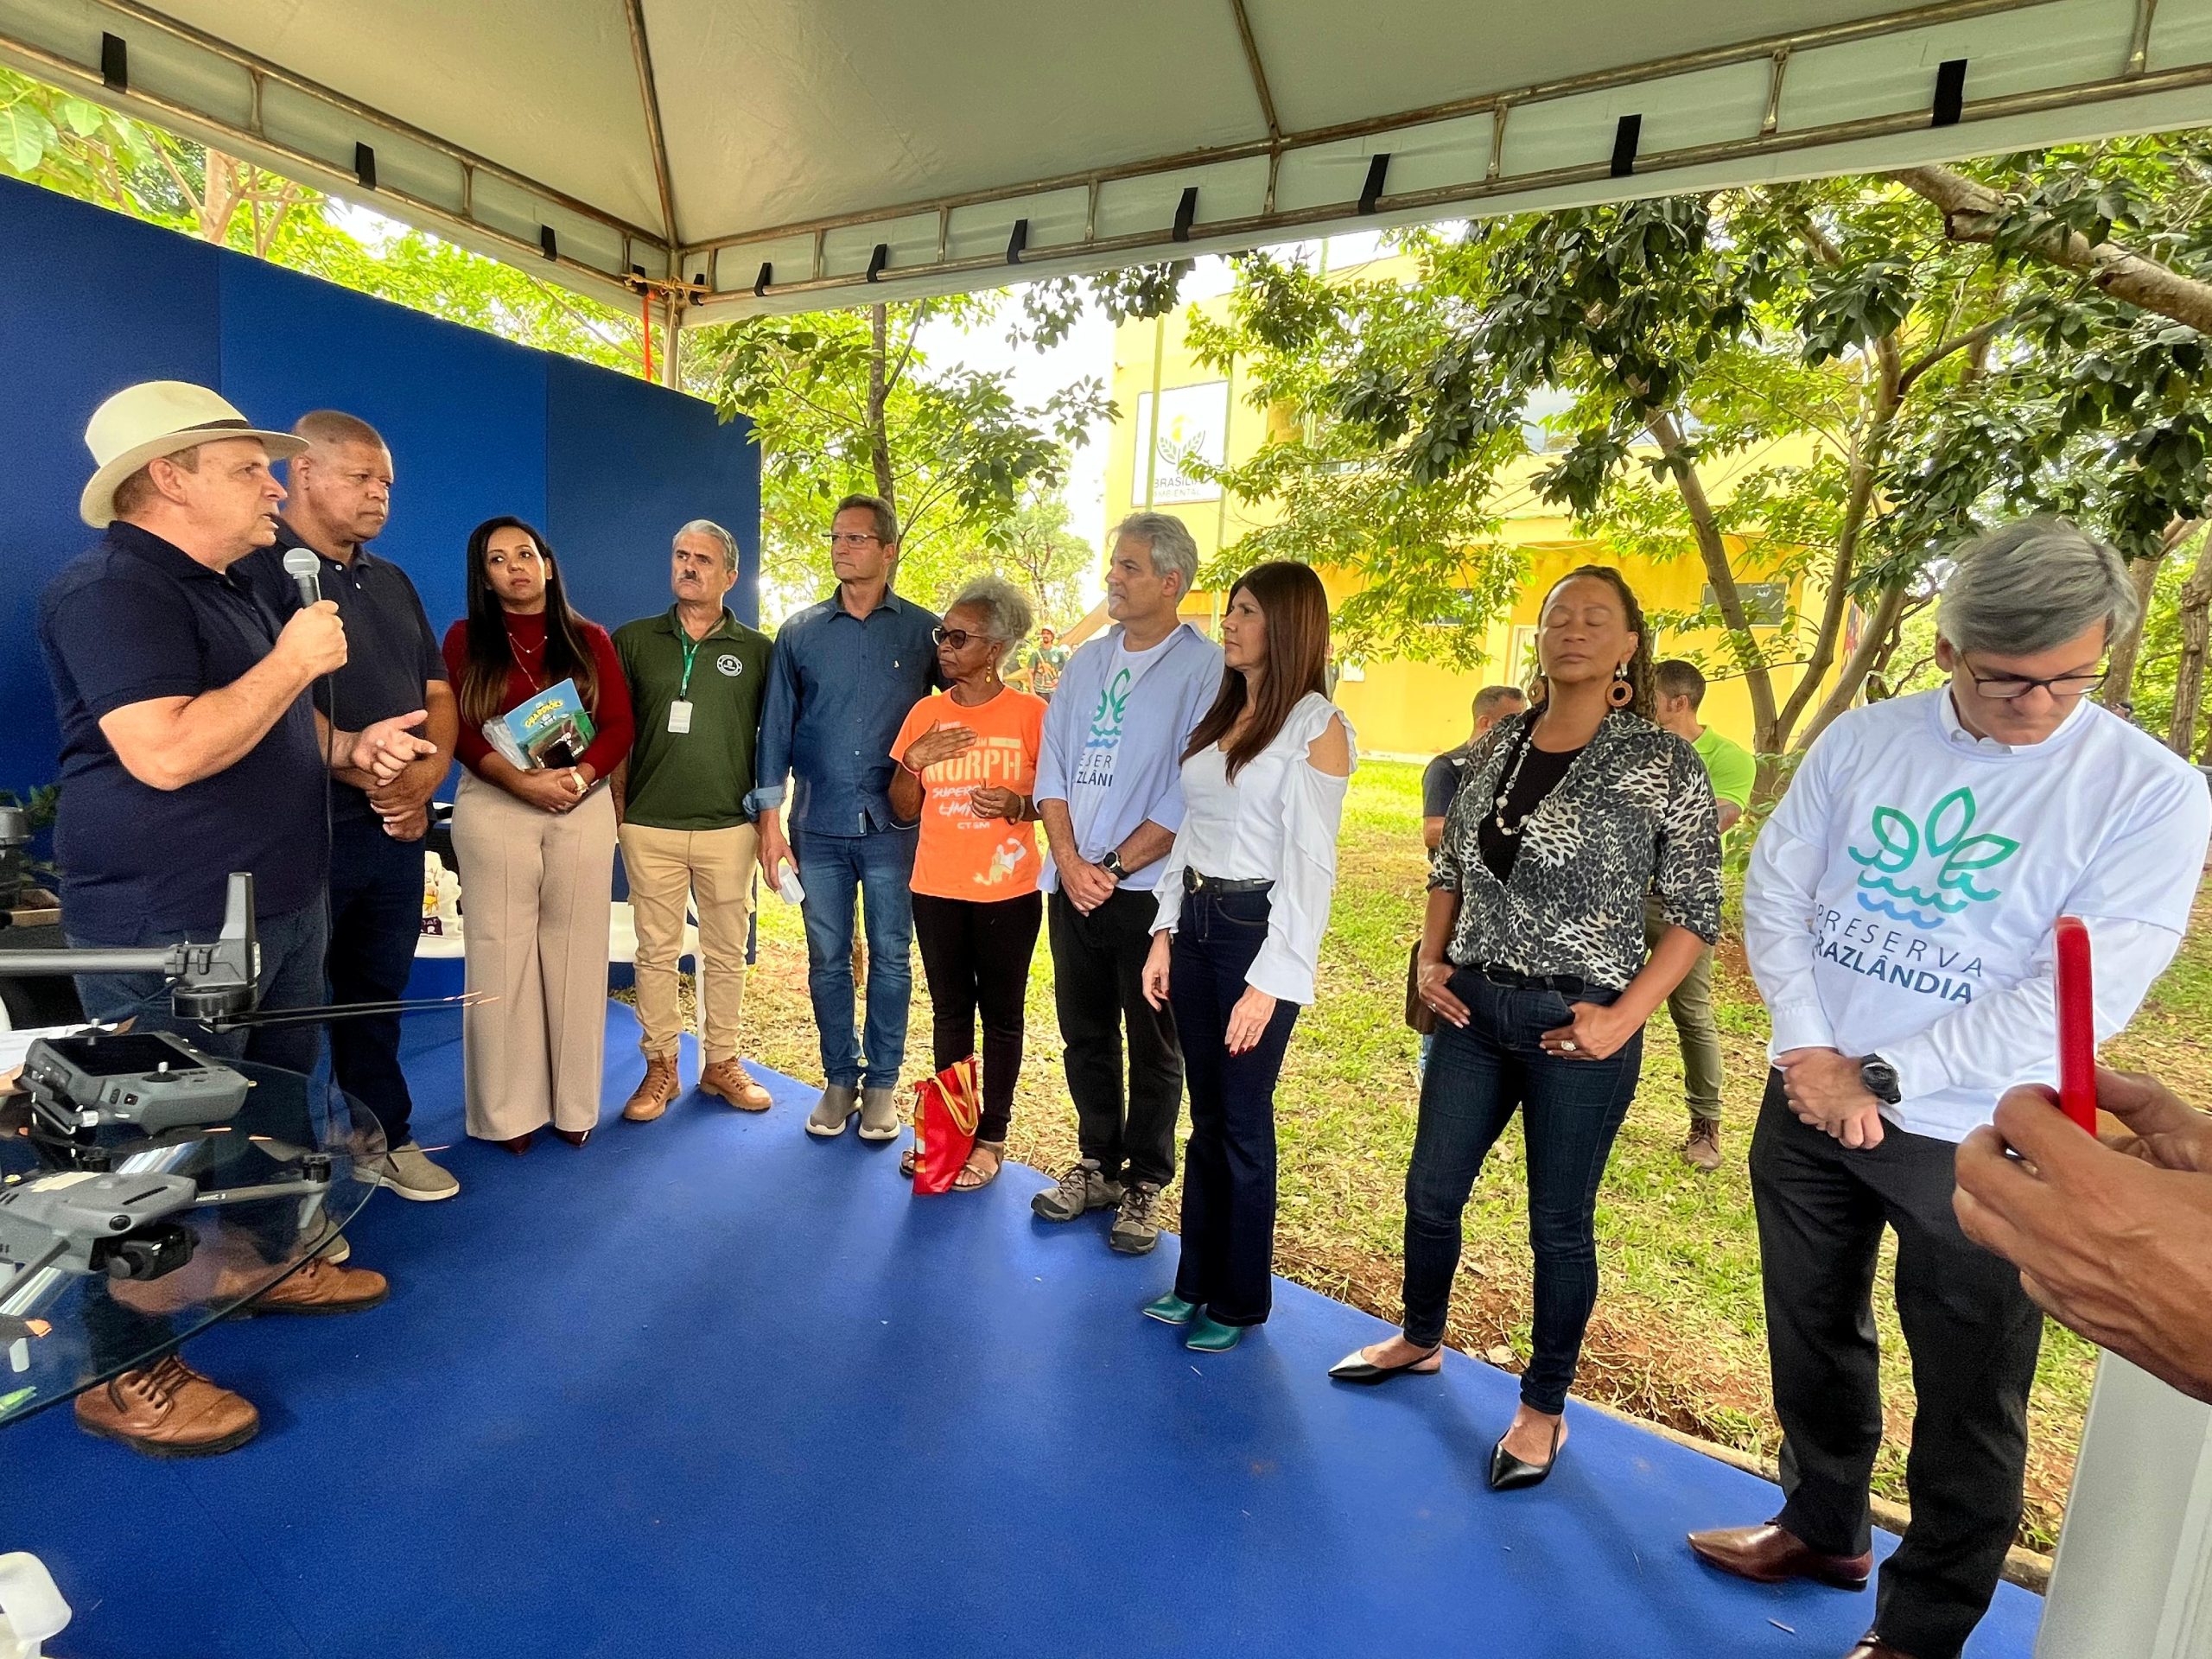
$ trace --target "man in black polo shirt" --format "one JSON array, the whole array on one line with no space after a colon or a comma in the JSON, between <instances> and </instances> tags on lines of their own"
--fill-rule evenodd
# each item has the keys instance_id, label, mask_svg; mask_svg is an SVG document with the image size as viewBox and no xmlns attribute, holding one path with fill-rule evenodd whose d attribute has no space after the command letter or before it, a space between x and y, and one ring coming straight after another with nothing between
<instances>
[{"instance_id":1,"label":"man in black polo shirt","mask_svg":"<svg viewBox=\"0 0 2212 1659\"><path fill-rule=\"evenodd\" d=\"M245 870L255 877L261 1006L273 1009L319 1006L323 994L325 759L387 782L430 746L411 734L421 709L359 732L325 729L306 694L312 682L346 662L344 625L327 601L301 611L283 626L230 567L273 538L283 493L269 461L298 452L297 440L255 429L215 392L179 382L150 382L120 391L95 411L86 437L99 467L79 501L81 516L106 537L58 574L41 595L37 632L54 690L62 747L57 842L64 930L73 946L138 947L213 938L222 920L227 871ZM244 1443L258 1427L253 1406L168 1355L78 1397L79 1426L157 1456L207 1455ZM202 1050L305 1072L315 1068L321 1039L311 1024L213 1034L177 1021L160 975L80 975L79 994L88 1017L183 1032ZM260 1311L333 1313L373 1306L387 1294L384 1277L317 1256L264 1296ZM96 1294L91 1339L106 1355L155 1351L167 1333L162 1325Z\"/></svg>"},{"instance_id":2,"label":"man in black polo shirt","mask_svg":"<svg viewBox=\"0 0 2212 1659\"><path fill-rule=\"evenodd\" d=\"M328 1000L340 1005L395 1001L404 995L421 930L428 804L449 768L459 716L438 644L411 581L397 564L367 551L388 520L394 465L376 429L346 413L319 410L300 418L292 432L308 446L288 464L289 498L273 545L251 552L236 569L281 618L299 608L299 590L281 563L286 551L302 547L317 554L320 593L337 606L348 646L346 664L315 684L315 704L326 719L357 728L421 709L429 715L422 732L434 747L385 785L352 768L339 768L331 799ZM399 1062L400 1017L390 1014L350 1018L330 1027L334 1075L340 1085L377 1116L390 1151L363 1172L404 1198L426 1202L455 1196L459 1182L424 1154L411 1132L411 1094Z\"/></svg>"}]
</instances>

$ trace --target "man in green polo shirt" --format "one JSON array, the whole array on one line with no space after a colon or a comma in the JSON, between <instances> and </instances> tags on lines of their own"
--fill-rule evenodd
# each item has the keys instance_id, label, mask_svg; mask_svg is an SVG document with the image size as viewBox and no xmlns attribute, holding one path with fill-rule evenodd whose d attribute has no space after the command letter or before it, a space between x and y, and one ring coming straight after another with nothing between
<instances>
[{"instance_id":1,"label":"man in green polo shirt","mask_svg":"<svg viewBox=\"0 0 2212 1659\"><path fill-rule=\"evenodd\" d=\"M621 790L620 840L636 925L635 976L646 1072L623 1111L632 1122L657 1120L680 1090L678 971L688 909L696 903L701 962L702 1090L749 1112L767 1109L769 1093L747 1074L738 1056L739 1022L758 837L742 803L754 785L754 756L771 650L767 637L737 620L722 602L739 573L737 546L728 530L703 518L685 524L672 539L671 610L622 625L613 637L631 692L636 732Z\"/></svg>"},{"instance_id":2,"label":"man in green polo shirt","mask_svg":"<svg viewBox=\"0 0 2212 1659\"><path fill-rule=\"evenodd\" d=\"M1669 1011L1679 1037L1690 1125L1681 1153L1685 1160L1703 1172L1715 1170L1720 1162L1722 1057L1712 1000L1713 949L1708 945L1669 999ZM1694 664L1677 659L1660 663L1655 671L1656 710L1659 724L1691 744L1706 766L1718 804L1720 830L1725 836L1747 810L1756 775L1756 762L1750 752L1699 721L1698 713L1707 687L1704 677ZM1655 899L1646 904L1647 941L1654 945L1669 926Z\"/></svg>"}]
</instances>

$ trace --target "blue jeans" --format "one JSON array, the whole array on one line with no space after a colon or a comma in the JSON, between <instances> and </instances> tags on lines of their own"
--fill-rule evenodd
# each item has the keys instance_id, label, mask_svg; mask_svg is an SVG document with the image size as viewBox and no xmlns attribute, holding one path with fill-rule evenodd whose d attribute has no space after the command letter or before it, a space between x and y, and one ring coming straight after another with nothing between
<instances>
[{"instance_id":1,"label":"blue jeans","mask_svg":"<svg viewBox=\"0 0 2212 1659\"><path fill-rule=\"evenodd\" d=\"M1180 1256L1174 1292L1223 1325L1262 1324L1271 1311L1272 1246L1278 1194L1274 1091L1300 1006L1280 1000L1255 1047L1239 1055L1229 1054L1224 1039L1231 1011L1248 987L1246 976L1267 936L1271 904L1266 892L1186 894L1171 952L1170 998L1181 1044L1192 1125L1185 1154Z\"/></svg>"},{"instance_id":2,"label":"blue jeans","mask_svg":"<svg viewBox=\"0 0 2212 1659\"><path fill-rule=\"evenodd\" d=\"M1406 1185L1404 1330L1408 1340L1425 1348L1441 1342L1461 1249L1464 1208L1487 1154L1518 1106L1522 1110L1535 1281L1532 1357L1522 1379L1521 1398L1532 1409L1554 1414L1563 1410L1599 1286L1593 1229L1595 1194L1616 1135L1634 1096L1640 1071L1642 1032L1604 1061L1552 1056L1540 1047L1541 1034L1570 1023L1567 998L1555 991L1499 985L1471 970L1456 969L1448 987L1471 1010L1466 1027L1440 1021L1421 1096L1417 1134ZM1610 1005L1619 993L1589 987L1574 1000Z\"/></svg>"},{"instance_id":3,"label":"blue jeans","mask_svg":"<svg viewBox=\"0 0 2212 1659\"><path fill-rule=\"evenodd\" d=\"M826 1083L847 1087L896 1088L903 1063L911 992L912 896L910 884L918 838L914 829L896 829L860 836L834 836L797 831L791 839L804 891L803 908L809 955L809 986ZM852 945L857 890L865 925L868 963L864 1033L855 1037Z\"/></svg>"}]
</instances>

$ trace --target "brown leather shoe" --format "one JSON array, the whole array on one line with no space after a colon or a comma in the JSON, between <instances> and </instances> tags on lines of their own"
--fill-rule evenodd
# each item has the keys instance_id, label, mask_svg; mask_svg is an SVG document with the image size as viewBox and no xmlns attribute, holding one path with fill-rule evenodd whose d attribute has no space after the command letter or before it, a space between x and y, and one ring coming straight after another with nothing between
<instances>
[{"instance_id":1,"label":"brown leather shoe","mask_svg":"<svg viewBox=\"0 0 2212 1659\"><path fill-rule=\"evenodd\" d=\"M87 1433L115 1440L144 1455L165 1459L216 1455L234 1449L253 1438L260 1426L257 1411L250 1402L207 1379L172 1353L147 1368L124 1373L101 1386L79 1394L73 1404L77 1423Z\"/></svg>"},{"instance_id":2,"label":"brown leather shoe","mask_svg":"<svg viewBox=\"0 0 2212 1659\"><path fill-rule=\"evenodd\" d=\"M369 1269L340 1266L322 1257L315 1257L253 1301L246 1311L254 1314L334 1314L360 1311L383 1303L388 1297L388 1282L383 1274Z\"/></svg>"},{"instance_id":3,"label":"brown leather shoe","mask_svg":"<svg viewBox=\"0 0 2212 1659\"><path fill-rule=\"evenodd\" d=\"M1721 1166L1720 1124L1718 1119L1694 1117L1681 1153L1684 1161L1705 1173L1715 1171Z\"/></svg>"},{"instance_id":4,"label":"brown leather shoe","mask_svg":"<svg viewBox=\"0 0 2212 1659\"><path fill-rule=\"evenodd\" d=\"M1880 1640L1878 1637L1870 1632L1845 1656L1843 1659L1912 1659L1912 1656Z\"/></svg>"},{"instance_id":5,"label":"brown leather shoe","mask_svg":"<svg viewBox=\"0 0 2212 1659\"><path fill-rule=\"evenodd\" d=\"M1871 1551L1853 1556L1830 1555L1814 1551L1789 1531L1771 1522L1758 1526L1693 1532L1687 1538L1692 1549L1709 1564L1755 1582L1775 1583L1803 1577L1834 1587L1855 1592L1865 1589L1874 1560Z\"/></svg>"},{"instance_id":6,"label":"brown leather shoe","mask_svg":"<svg viewBox=\"0 0 2212 1659\"><path fill-rule=\"evenodd\" d=\"M721 1097L741 1111L758 1112L768 1110L772 1102L768 1091L746 1073L740 1060L733 1058L709 1063L702 1071L699 1086L702 1091Z\"/></svg>"},{"instance_id":7,"label":"brown leather shoe","mask_svg":"<svg viewBox=\"0 0 2212 1659\"><path fill-rule=\"evenodd\" d=\"M645 1076L623 1108L622 1117L632 1122L650 1122L663 1116L671 1100L682 1090L676 1056L648 1056Z\"/></svg>"}]
</instances>

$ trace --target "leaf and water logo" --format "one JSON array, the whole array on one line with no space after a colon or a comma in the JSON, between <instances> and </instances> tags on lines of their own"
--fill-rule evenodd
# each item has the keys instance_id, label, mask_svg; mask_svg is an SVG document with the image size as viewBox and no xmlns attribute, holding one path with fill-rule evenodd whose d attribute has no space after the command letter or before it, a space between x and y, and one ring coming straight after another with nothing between
<instances>
[{"instance_id":1,"label":"leaf and water logo","mask_svg":"<svg viewBox=\"0 0 2212 1659\"><path fill-rule=\"evenodd\" d=\"M1979 884L2018 850L2019 842L2003 836L1972 833L1977 809L1971 789L1961 787L1938 799L1922 823L1898 809L1878 805L1872 813L1872 832L1876 849L1864 852L1855 844L1846 849L1863 870L1857 881L1858 901L1865 910L1930 931L1978 904L1995 899L2002 889Z\"/></svg>"}]
</instances>

